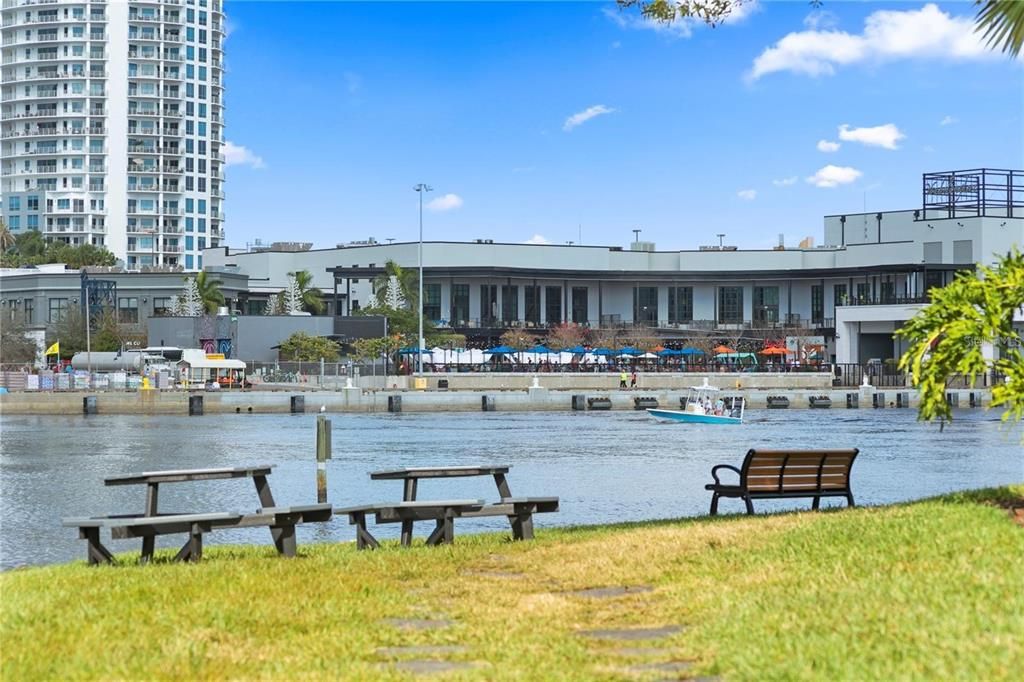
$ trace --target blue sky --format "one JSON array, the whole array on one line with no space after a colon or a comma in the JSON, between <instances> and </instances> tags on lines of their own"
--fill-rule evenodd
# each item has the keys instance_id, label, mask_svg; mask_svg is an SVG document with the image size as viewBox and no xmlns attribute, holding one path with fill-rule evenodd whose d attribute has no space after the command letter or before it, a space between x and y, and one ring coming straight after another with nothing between
<instances>
[{"instance_id":1,"label":"blue sky","mask_svg":"<svg viewBox=\"0 0 1024 682\"><path fill-rule=\"evenodd\" d=\"M226 207L228 242L237 248L254 239L312 241L320 248L355 239L417 238L417 182L434 187L425 219L425 239L545 240L556 243L628 244L636 227L660 249L695 248L726 232L726 242L749 248L770 247L783 232L791 245L805 235L820 240L822 215L867 210L914 208L919 201L921 172L976 167L1024 168L1024 69L1016 62L981 49L969 28L974 9L968 3L845 3L828 0L818 12L804 2L749 2L737 18L720 27L655 28L616 10L613 2L447 3L239 2L228 0L227 138L230 144Z\"/></svg>"}]
</instances>

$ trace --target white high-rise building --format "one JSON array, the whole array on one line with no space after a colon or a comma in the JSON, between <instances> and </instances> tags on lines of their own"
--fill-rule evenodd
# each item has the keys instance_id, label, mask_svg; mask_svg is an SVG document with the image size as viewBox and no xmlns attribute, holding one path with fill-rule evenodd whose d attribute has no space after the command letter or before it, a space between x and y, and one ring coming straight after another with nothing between
<instances>
[{"instance_id":1,"label":"white high-rise building","mask_svg":"<svg viewBox=\"0 0 1024 682\"><path fill-rule=\"evenodd\" d=\"M221 0L2 0L2 155L2 216L15 235L30 229L40 230L46 238L77 244L104 245L130 269L153 265L181 265L187 270L202 269L202 249L219 245L223 239L224 167L224 15Z\"/></svg>"}]
</instances>

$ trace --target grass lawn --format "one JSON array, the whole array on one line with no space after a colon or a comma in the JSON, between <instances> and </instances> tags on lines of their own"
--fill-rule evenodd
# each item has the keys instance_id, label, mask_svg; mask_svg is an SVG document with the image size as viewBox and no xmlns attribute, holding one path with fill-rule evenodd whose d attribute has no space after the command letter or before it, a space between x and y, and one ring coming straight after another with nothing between
<instances>
[{"instance_id":1,"label":"grass lawn","mask_svg":"<svg viewBox=\"0 0 1024 682\"><path fill-rule=\"evenodd\" d=\"M1023 485L882 508L677 521L540 531L536 541L513 544L501 535L457 536L455 546L356 552L352 544L302 545L297 560L277 559L271 547L209 548L198 566L166 563L89 568L84 563L13 571L0 575L0 674L4 680L202 678L404 679L412 675L400 666L408 659L468 662L474 666L444 673L452 679L519 680L669 679L716 675L726 679L1019 679L1024 666L1024 531L999 504L1024 506ZM579 635L584 630L670 626L682 629L662 638L639 641L602 640ZM651 587L608 599L572 594L579 589L619 585ZM443 627L414 629L386 619L444 620ZM382 649L415 645L447 646L406 651Z\"/></svg>"}]
</instances>

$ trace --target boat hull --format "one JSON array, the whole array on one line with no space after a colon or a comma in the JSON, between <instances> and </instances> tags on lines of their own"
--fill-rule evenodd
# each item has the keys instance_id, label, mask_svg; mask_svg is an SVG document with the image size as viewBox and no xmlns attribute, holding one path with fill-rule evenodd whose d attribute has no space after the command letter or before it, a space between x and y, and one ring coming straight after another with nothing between
<instances>
[{"instance_id":1,"label":"boat hull","mask_svg":"<svg viewBox=\"0 0 1024 682\"><path fill-rule=\"evenodd\" d=\"M691 413L682 411L648 408L646 411L652 416L658 418L681 422L712 424L741 424L743 419L734 417Z\"/></svg>"}]
</instances>

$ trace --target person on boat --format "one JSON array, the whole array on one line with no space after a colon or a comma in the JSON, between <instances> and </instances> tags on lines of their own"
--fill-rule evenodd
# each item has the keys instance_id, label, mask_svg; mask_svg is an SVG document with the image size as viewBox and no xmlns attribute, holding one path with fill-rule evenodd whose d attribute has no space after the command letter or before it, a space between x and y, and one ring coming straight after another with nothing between
<instances>
[{"instance_id":1,"label":"person on boat","mask_svg":"<svg viewBox=\"0 0 1024 682\"><path fill-rule=\"evenodd\" d=\"M627 385L628 375L624 368L620 373L620 382L619 389L626 389Z\"/></svg>"},{"instance_id":2,"label":"person on boat","mask_svg":"<svg viewBox=\"0 0 1024 682\"><path fill-rule=\"evenodd\" d=\"M724 402L720 397L716 402L714 411L715 415L720 416L724 413Z\"/></svg>"}]
</instances>

